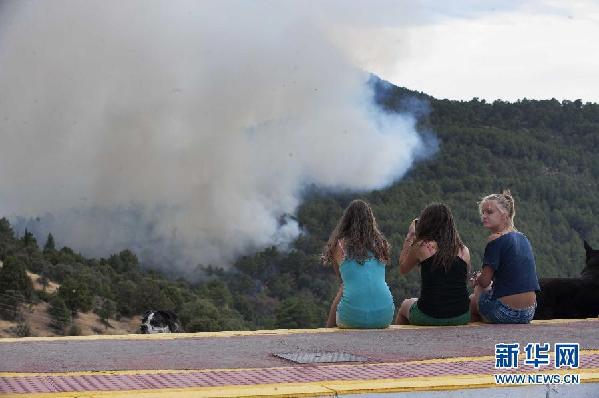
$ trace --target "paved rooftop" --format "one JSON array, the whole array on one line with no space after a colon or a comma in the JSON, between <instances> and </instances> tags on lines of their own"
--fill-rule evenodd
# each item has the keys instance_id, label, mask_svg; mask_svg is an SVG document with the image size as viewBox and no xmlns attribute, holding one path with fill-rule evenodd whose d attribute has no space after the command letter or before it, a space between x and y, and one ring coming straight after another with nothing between
<instances>
[{"instance_id":1,"label":"paved rooftop","mask_svg":"<svg viewBox=\"0 0 599 398\"><path fill-rule=\"evenodd\" d=\"M20 397L131 397L320 396L356 393L450 390L497 386L493 373L578 375L588 390L596 386L599 397L599 319L575 321L535 321L529 325L497 325L475 324L453 327L430 327L396 326L382 330L353 330L327 329L179 334L0 339L0 395ZM521 348L530 343L580 343L580 369L556 369L549 365L538 369L525 365L511 371L495 370L495 346L499 343L519 343ZM361 362L299 364L274 356L279 353L309 353L330 352L350 354L360 358Z\"/></svg>"}]
</instances>

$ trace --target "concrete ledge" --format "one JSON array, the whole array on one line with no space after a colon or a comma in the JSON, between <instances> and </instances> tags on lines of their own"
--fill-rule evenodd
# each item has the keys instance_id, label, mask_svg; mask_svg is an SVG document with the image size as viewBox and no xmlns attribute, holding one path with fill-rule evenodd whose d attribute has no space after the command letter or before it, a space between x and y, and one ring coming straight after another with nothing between
<instances>
[{"instance_id":1,"label":"concrete ledge","mask_svg":"<svg viewBox=\"0 0 599 398\"><path fill-rule=\"evenodd\" d=\"M98 340L164 340L208 338L223 338L247 336L280 336L298 334L330 333L349 332L367 332L371 333L379 331L401 330L435 329L451 327L456 328L469 328L473 327L490 326L481 322L475 322L466 325L454 326L426 326L404 325L392 325L388 328L384 329L352 329L330 328L302 329L281 329L249 331L228 331L214 332L180 333L142 334L110 335L67 336L53 337L33 337L11 338L0 338L0 343L9 343L47 341L75 341ZM599 318L589 318L587 319L568 319L536 320L531 322L528 326L551 325L560 325L588 321L595 321L599 322Z\"/></svg>"}]
</instances>

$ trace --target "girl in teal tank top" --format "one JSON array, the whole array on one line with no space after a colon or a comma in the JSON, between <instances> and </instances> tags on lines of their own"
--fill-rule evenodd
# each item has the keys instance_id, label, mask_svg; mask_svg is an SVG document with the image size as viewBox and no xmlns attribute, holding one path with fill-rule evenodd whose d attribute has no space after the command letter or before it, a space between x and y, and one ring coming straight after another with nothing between
<instances>
[{"instance_id":1,"label":"girl in teal tank top","mask_svg":"<svg viewBox=\"0 0 599 398\"><path fill-rule=\"evenodd\" d=\"M389 288L385 281L385 266L390 257L390 247L384 236L379 230L373 213L369 205L361 200L354 200L349 205L330 237L328 242L323 251L322 258L324 263L333 265L336 273L341 279L341 284L338 292L331 306L327 323L327 327L363 328L386 328L392 322L395 308Z\"/></svg>"}]
</instances>

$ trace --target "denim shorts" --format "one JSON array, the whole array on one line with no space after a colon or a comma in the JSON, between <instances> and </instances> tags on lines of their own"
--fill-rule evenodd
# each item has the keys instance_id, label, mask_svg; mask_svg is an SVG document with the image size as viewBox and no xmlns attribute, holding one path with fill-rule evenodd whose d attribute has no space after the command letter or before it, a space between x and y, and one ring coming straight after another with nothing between
<instances>
[{"instance_id":1,"label":"denim shorts","mask_svg":"<svg viewBox=\"0 0 599 398\"><path fill-rule=\"evenodd\" d=\"M528 323L533 319L536 307L536 303L529 307L522 309L514 309L504 304L498 299L492 299L492 291L486 291L481 294L478 302L479 312L485 322L503 324L524 324Z\"/></svg>"}]
</instances>

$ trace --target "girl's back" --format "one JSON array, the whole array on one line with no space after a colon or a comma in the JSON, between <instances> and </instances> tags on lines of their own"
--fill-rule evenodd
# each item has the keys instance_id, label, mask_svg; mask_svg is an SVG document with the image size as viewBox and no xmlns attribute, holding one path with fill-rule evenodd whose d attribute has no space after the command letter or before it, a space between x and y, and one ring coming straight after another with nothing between
<instances>
[{"instance_id":1,"label":"girl's back","mask_svg":"<svg viewBox=\"0 0 599 398\"><path fill-rule=\"evenodd\" d=\"M337 309L341 324L354 327L365 328L387 327L393 319L394 307L393 299L388 286L385 281L385 265L377 259L370 257L361 264L354 259L347 259L342 262L340 268L341 277L343 282L343 295Z\"/></svg>"},{"instance_id":2,"label":"girl's back","mask_svg":"<svg viewBox=\"0 0 599 398\"><path fill-rule=\"evenodd\" d=\"M467 288L467 279L468 267L466 262L457 255L447 271L443 266L433 264L434 255L421 262L421 274L422 284L420 297L418 302L418 306L422 312L430 316L438 318L448 318L460 315L469 310L469 294Z\"/></svg>"},{"instance_id":3,"label":"girl's back","mask_svg":"<svg viewBox=\"0 0 599 398\"><path fill-rule=\"evenodd\" d=\"M387 240L380 231L371 208L367 203L361 200L353 200L347 207L325 246L321 257L324 264L332 264L337 275L343 280L332 303L327 320L327 327L337 326L351 328L385 328L391 323L394 311L393 299L385 280L385 265L390 259L390 246Z\"/></svg>"}]
</instances>

